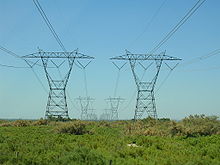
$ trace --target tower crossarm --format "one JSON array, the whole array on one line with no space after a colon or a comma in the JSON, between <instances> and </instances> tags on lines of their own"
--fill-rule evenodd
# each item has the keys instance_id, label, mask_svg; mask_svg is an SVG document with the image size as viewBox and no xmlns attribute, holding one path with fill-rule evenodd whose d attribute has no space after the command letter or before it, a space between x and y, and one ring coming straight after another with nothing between
<instances>
[{"instance_id":1,"label":"tower crossarm","mask_svg":"<svg viewBox=\"0 0 220 165\"><path fill-rule=\"evenodd\" d=\"M164 54L164 52L163 52L159 54L135 54L128 52L125 55L113 57L109 59L114 60L136 60L134 61L138 60L142 60L140 61L147 60L180 60L182 59L170 56Z\"/></svg>"},{"instance_id":2,"label":"tower crossarm","mask_svg":"<svg viewBox=\"0 0 220 165\"><path fill-rule=\"evenodd\" d=\"M81 53L75 50L76 51L66 52L47 52L41 51L27 55L21 57L23 58L70 58L77 59L75 58L80 59L93 59L95 58Z\"/></svg>"}]
</instances>

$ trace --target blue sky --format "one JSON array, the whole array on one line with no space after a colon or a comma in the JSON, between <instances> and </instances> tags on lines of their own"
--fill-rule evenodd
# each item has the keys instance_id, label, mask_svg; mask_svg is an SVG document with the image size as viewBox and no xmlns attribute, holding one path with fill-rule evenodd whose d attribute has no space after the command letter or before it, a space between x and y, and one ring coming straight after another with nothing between
<instances>
[{"instance_id":1,"label":"blue sky","mask_svg":"<svg viewBox=\"0 0 220 165\"><path fill-rule=\"evenodd\" d=\"M77 48L82 52L96 58L86 69L87 76L89 96L95 98L94 107L98 116L103 113L106 107L105 98L113 95L117 73L117 69L112 65L109 59L111 57L125 54L125 48L135 53L145 53L153 49L156 45L177 23L196 2L196 0L140 0L136 1L132 0L113 0L109 1L97 0L66 0L62 1L58 0L48 1L39 0L47 15L66 48L71 51ZM167 117L175 119L179 119L191 114L220 115L219 109L220 105L219 99L220 87L219 89L220 79L220 54L204 60L198 60L190 65L182 65L193 59L207 54L217 49L220 49L220 24L219 20L220 12L220 1L216 0L207 0L197 12L176 32L174 36L163 45L156 53L166 50L167 54L173 56L178 57L183 59L178 68L174 71L164 85L160 88L156 94L157 111L159 117ZM51 34L37 10L32 1L28 0L2 0L0 3L0 18L1 22L0 31L0 45L20 55L26 55L37 51L37 46L46 51L57 51L61 49ZM0 118L37 118L44 117L47 94L41 86L30 69L16 69L0 67ZM117 95L126 98L119 111L120 118L125 119L133 118L134 113L135 97L131 97L135 94L135 84L129 66L126 64L121 73ZM81 112L75 107L80 107L75 98L85 95L83 73L80 69L74 66L68 86L68 90L69 94L74 106L69 101L69 113L71 118L79 118ZM5 64L19 66L27 66L24 62L19 59L12 57L1 51L0 54L0 63ZM46 88L48 87L46 79L42 68L36 67L34 68ZM163 65L156 89L164 79L168 73ZM154 14L164 1L164 5L148 27L149 22Z\"/></svg>"}]
</instances>

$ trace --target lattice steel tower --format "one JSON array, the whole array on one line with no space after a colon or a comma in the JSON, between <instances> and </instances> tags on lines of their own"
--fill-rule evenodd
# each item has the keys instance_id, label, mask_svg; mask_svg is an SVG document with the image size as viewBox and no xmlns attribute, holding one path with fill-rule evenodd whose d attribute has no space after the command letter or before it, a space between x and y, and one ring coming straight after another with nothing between
<instances>
[{"instance_id":1,"label":"lattice steel tower","mask_svg":"<svg viewBox=\"0 0 220 165\"><path fill-rule=\"evenodd\" d=\"M122 69L125 65L127 63L124 63L120 66L113 62L112 62L116 68L117 68L118 72L117 76L116 81L114 92L114 93L113 97L110 97L106 99L108 105L110 109L109 109L111 112L110 116L110 120L117 120L119 119L118 112L120 104L124 101L124 99L120 97L117 96L117 91L119 82L120 74L120 73Z\"/></svg>"},{"instance_id":2,"label":"lattice steel tower","mask_svg":"<svg viewBox=\"0 0 220 165\"><path fill-rule=\"evenodd\" d=\"M154 92L155 86L161 67L163 61L166 60L182 60L179 58L177 58L165 55L165 51L160 54L133 54L126 50L126 54L121 56L110 58L112 60L128 60L130 65L137 89L137 94L134 119L136 119L134 120L140 119L145 111L147 112L149 117L157 118L157 114L155 100ZM153 63L154 61L156 65L156 68L153 75L151 79L147 81L143 81L138 74L136 69L138 65L144 68L145 71L149 69ZM146 67L141 63L145 61L153 61Z\"/></svg>"},{"instance_id":3,"label":"lattice steel tower","mask_svg":"<svg viewBox=\"0 0 220 165\"><path fill-rule=\"evenodd\" d=\"M81 97L81 96L76 99L78 100L80 104L81 114L81 120L90 120L91 116L92 113L94 109L93 108L92 104L94 101L94 99L90 97Z\"/></svg>"},{"instance_id":4,"label":"lattice steel tower","mask_svg":"<svg viewBox=\"0 0 220 165\"><path fill-rule=\"evenodd\" d=\"M42 61L47 80L48 80L49 90L48 102L47 103L45 117L47 118L51 117L60 118L69 118L66 94L66 88L73 66L75 58L76 59L93 59L93 57L88 56L78 52L78 50L77 50L70 52L45 52L41 50L39 50L39 52L24 56L23 57L24 59L31 59L36 60L35 64L37 64L40 60ZM65 74L63 78L60 70L61 66L65 72L61 72ZM26 61L29 66L33 67L33 65L27 60ZM59 74L59 76L54 76L55 74ZM55 73L54 69L58 69Z\"/></svg>"},{"instance_id":5,"label":"lattice steel tower","mask_svg":"<svg viewBox=\"0 0 220 165\"><path fill-rule=\"evenodd\" d=\"M119 119L118 113L119 107L120 104L122 104L120 103L124 101L124 99L119 97L110 97L107 99L106 100L108 103L110 108L109 110L111 111L110 116L110 120L114 120L114 121Z\"/></svg>"}]
</instances>

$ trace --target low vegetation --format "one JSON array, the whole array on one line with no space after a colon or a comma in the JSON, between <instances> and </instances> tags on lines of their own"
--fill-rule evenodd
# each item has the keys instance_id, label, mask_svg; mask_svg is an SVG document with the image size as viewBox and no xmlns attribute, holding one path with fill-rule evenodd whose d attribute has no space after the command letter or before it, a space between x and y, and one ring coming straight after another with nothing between
<instances>
[{"instance_id":1,"label":"low vegetation","mask_svg":"<svg viewBox=\"0 0 220 165\"><path fill-rule=\"evenodd\" d=\"M202 115L197 115L193 116L190 116L180 121L172 121L168 119L160 119L158 120L150 118L145 119L132 123L127 124L125 128L125 130L126 134L131 135L135 135L156 136L180 136L193 137L200 136L205 135L203 136L211 135L215 135L220 134L220 122L216 116L209 116L209 117Z\"/></svg>"},{"instance_id":2,"label":"low vegetation","mask_svg":"<svg viewBox=\"0 0 220 165\"><path fill-rule=\"evenodd\" d=\"M116 121L112 122L102 121L87 121L71 120L64 122L43 120L31 121L26 120L8 121L0 121L0 164L37 164L41 165L56 164L83 164L106 165L110 164L115 165L119 165L123 164L130 165L138 164L161 165L168 165L172 164L177 165L185 164L190 165L207 165L220 164L220 122L217 117L213 116L209 117L202 115L196 115L187 117L180 121L174 121L167 119L156 119L148 118L134 122L135 121Z\"/></svg>"}]
</instances>

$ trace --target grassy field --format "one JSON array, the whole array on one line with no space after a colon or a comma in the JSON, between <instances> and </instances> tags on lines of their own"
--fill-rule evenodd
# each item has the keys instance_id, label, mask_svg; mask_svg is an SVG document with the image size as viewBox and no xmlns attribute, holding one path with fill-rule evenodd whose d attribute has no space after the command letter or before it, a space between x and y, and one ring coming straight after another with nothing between
<instances>
[{"instance_id":1,"label":"grassy field","mask_svg":"<svg viewBox=\"0 0 220 165\"><path fill-rule=\"evenodd\" d=\"M135 122L131 121L99 122L80 121L76 120L67 122L59 122L42 120L36 121L15 121L11 122L1 121L0 128L0 164L37 164L41 165L56 164L89 164L100 165L104 164L132 165L136 164L153 165L179 165L183 164L190 165L220 165L220 121L215 117L195 116L191 116L178 122L172 121L166 119L156 120L150 118Z\"/></svg>"}]
</instances>

